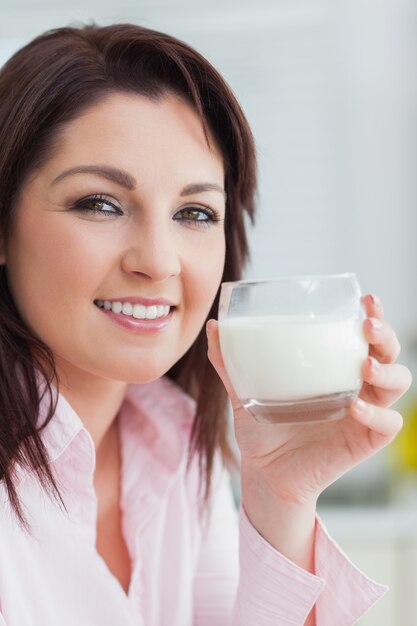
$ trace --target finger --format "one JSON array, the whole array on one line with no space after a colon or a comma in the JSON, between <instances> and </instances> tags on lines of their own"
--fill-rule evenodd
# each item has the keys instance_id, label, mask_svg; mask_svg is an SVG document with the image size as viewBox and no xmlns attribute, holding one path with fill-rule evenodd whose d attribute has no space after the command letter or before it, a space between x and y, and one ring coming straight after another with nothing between
<instances>
[{"instance_id":1,"label":"finger","mask_svg":"<svg viewBox=\"0 0 417 626\"><path fill-rule=\"evenodd\" d=\"M241 403L234 390L227 374L221 352L218 326L218 322L215 320L209 320L206 325L206 330L208 342L208 357L213 366L216 370L224 385L229 396L234 411L240 407L241 407Z\"/></svg>"},{"instance_id":2,"label":"finger","mask_svg":"<svg viewBox=\"0 0 417 626\"><path fill-rule=\"evenodd\" d=\"M384 317L384 311L382 303L380 299L376 295L372 294L367 294L361 298L362 302L363 303L368 317L373 317L381 319Z\"/></svg>"},{"instance_id":3,"label":"finger","mask_svg":"<svg viewBox=\"0 0 417 626\"><path fill-rule=\"evenodd\" d=\"M388 407L401 397L409 388L412 382L412 376L410 370L402 364L381 364L373 357L368 357L365 361L362 368L362 377L365 384L361 392L361 396L364 400L369 401L380 406Z\"/></svg>"},{"instance_id":4,"label":"finger","mask_svg":"<svg viewBox=\"0 0 417 626\"><path fill-rule=\"evenodd\" d=\"M351 403L350 412L352 417L361 424L368 428L368 435L370 448L375 452L390 443L401 429L403 423L402 416L397 411L390 409L382 408L365 402L359 398Z\"/></svg>"},{"instance_id":5,"label":"finger","mask_svg":"<svg viewBox=\"0 0 417 626\"><path fill-rule=\"evenodd\" d=\"M397 336L390 325L384 320L372 317L364 320L364 330L365 336L370 346L369 354L376 357L381 363L393 363L398 357L401 351L401 347Z\"/></svg>"}]
</instances>

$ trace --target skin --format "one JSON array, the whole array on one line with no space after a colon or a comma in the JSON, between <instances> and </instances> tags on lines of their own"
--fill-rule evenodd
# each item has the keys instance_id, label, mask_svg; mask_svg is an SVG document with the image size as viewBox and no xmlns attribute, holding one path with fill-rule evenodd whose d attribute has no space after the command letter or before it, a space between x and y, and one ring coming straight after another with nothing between
<instances>
[{"instance_id":1,"label":"skin","mask_svg":"<svg viewBox=\"0 0 417 626\"><path fill-rule=\"evenodd\" d=\"M77 412L94 439L97 456L97 474L107 466L103 462L114 443L115 419L128 383L142 383L159 378L188 350L203 325L221 281L225 254L224 221L225 195L216 190L180 195L186 185L205 182L224 188L224 171L222 157L214 142L208 147L200 120L191 106L171 94L155 102L137 95L118 93L91 107L64 127L54 157L32 175L19 192L14 230L3 254L14 299L25 322L53 351L63 394ZM152 336L137 335L111 322L94 304L94 299L116 299L123 296L162 297L176 304L176 308L169 327ZM56 177L70 167L103 163L127 171L137 182L135 189L127 189L94 173L80 173L68 176L53 184ZM79 199L101 192L124 213L118 216L109 205L101 204L102 214L94 215L70 209ZM207 207L219 214L219 222L200 222L182 219L181 208Z\"/></svg>"},{"instance_id":2,"label":"skin","mask_svg":"<svg viewBox=\"0 0 417 626\"><path fill-rule=\"evenodd\" d=\"M27 325L54 351L61 389L92 436L96 450L95 482L102 508L101 521L117 508L120 461L116 417L128 383L151 381L165 374L193 343L206 318L221 281L225 256L224 221L225 201L223 193L213 190L181 196L186 184L205 182L224 187L223 161L214 141L206 142L200 121L191 106L170 94L155 103L136 95L114 94L65 126L54 156L29 178L20 191L13 234L1 251L0 261L7 264L9 283L17 306ZM212 319L207 325L210 358L229 394L235 414L235 434L241 453L243 505L254 527L277 549L304 568L314 572L313 551L316 502L320 493L337 478L390 442L401 427L401 416L389 408L406 390L412 381L408 369L395 363L399 353L398 339L383 317L382 305L370 295L364 301L369 318L364 324L372 358L364 363L363 411L353 403L350 416L338 422L280 428L255 422L241 405L228 380L220 353L217 323ZM145 337L133 334L111 323L95 305L93 300L132 296L165 297L177 304L171 324L163 332ZM67 168L88 164L107 164L127 171L137 182L135 189L127 189L96 174L76 174L51 183ZM101 192L122 210L122 215L90 215L70 209L79 199ZM205 227L179 218L181 209L197 205L218 212L220 220ZM305 623L314 625L314 611ZM373 327L373 320L381 320L381 328ZM128 583L126 567L120 575Z\"/></svg>"},{"instance_id":3,"label":"skin","mask_svg":"<svg viewBox=\"0 0 417 626\"><path fill-rule=\"evenodd\" d=\"M170 94L155 102L136 95L117 93L91 108L65 126L59 138L57 149L48 162L32 174L20 190L12 236L1 251L1 262L6 263L10 288L19 311L29 328L53 350L62 393L77 413L92 437L96 454L94 485L97 498L96 548L124 590L128 591L131 575L130 556L123 536L120 503L121 460L117 415L129 383L144 383L163 376L194 342L206 319L222 277L225 254L224 220L225 206L223 159L213 138L207 143L200 120L190 105ZM138 335L115 324L95 306L94 299L164 298L177 306L168 327L152 335ZM55 180L69 168L98 164L126 171L136 182L128 188L95 173L78 173ZM73 209L80 199L100 193L116 206L116 210L105 202L88 203L104 212L95 214ZM186 186L208 183L219 190L185 190ZM218 220L214 222L204 211L215 212Z\"/></svg>"},{"instance_id":4,"label":"skin","mask_svg":"<svg viewBox=\"0 0 417 626\"><path fill-rule=\"evenodd\" d=\"M370 346L368 358L364 361L362 374L364 382L358 401L352 403L349 416L341 420L327 423L279 426L257 423L242 406L228 378L221 355L217 322L211 319L206 326L209 344L209 357L228 391L234 413L235 432L241 455L242 503L250 520L261 535L278 550L303 568L314 573L314 536L317 499L324 489L353 467L371 456L391 442L402 426L401 414L389 407L404 394L411 384L411 374L405 366L395 363L400 351L398 339L390 325L384 320L382 303L375 296L367 295L363 300L369 318L364 321L365 334ZM306 626L315 626L314 608L306 622Z\"/></svg>"}]
</instances>

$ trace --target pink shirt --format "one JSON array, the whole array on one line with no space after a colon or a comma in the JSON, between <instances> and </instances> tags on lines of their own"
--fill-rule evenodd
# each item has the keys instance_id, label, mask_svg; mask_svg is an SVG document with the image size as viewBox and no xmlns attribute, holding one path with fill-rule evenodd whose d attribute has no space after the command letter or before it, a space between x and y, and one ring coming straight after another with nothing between
<instances>
[{"instance_id":1,"label":"pink shirt","mask_svg":"<svg viewBox=\"0 0 417 626\"><path fill-rule=\"evenodd\" d=\"M352 624L386 591L386 587L373 582L357 569L329 537L318 518L316 528L316 575L310 574L288 560L263 539L250 523L241 507L238 513L234 506L228 475L217 458L213 487L212 513L209 519L200 517L196 498L198 474L196 460L186 474L186 455L194 409L193 401L173 383L164 378L145 385L130 385L120 415L119 423L122 453L122 494L123 532L132 561L132 578L127 595L95 548L97 503L93 485L95 450L91 436L64 397L60 395L56 413L43 434L68 511L68 515L46 496L35 477L18 467L19 495L32 528L32 537L22 532L11 514L4 486L0 485L0 626L168 626L301 626L315 603L318 626L347 626Z\"/></svg>"}]
</instances>

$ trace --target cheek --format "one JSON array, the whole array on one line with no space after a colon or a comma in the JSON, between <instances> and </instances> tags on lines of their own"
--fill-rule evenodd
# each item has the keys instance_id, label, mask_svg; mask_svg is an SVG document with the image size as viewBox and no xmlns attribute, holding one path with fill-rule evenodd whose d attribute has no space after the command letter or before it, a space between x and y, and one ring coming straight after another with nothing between
<instances>
[{"instance_id":1,"label":"cheek","mask_svg":"<svg viewBox=\"0 0 417 626\"><path fill-rule=\"evenodd\" d=\"M224 237L219 237L212 242L212 245L206 246L201 248L194 258L194 262L187 266L185 279L186 288L185 305L191 313L198 313L200 325L204 323L220 285L223 273L225 254L225 246Z\"/></svg>"},{"instance_id":2,"label":"cheek","mask_svg":"<svg viewBox=\"0 0 417 626\"><path fill-rule=\"evenodd\" d=\"M42 335L44 330L48 330L51 320L51 311L56 311L62 324L69 324L74 312L77 295L83 293L93 282L91 278L94 273L93 259L102 258L102 251L94 249L94 245L75 231L58 227L63 223L58 219L49 221L55 222L55 227L47 228L45 223L37 224L23 221L16 229L15 235L7 261L7 265L10 287L18 309L28 325L36 332Z\"/></svg>"}]
</instances>

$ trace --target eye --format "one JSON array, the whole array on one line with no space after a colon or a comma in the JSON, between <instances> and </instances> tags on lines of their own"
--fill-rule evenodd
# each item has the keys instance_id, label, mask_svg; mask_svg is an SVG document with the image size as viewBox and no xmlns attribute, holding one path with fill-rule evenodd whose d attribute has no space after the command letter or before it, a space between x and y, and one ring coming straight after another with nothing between
<instances>
[{"instance_id":1,"label":"eye","mask_svg":"<svg viewBox=\"0 0 417 626\"><path fill-rule=\"evenodd\" d=\"M89 214L99 214L107 216L112 215L122 215L121 210L112 202L102 194L96 194L96 195L80 199L70 208L73 210L77 210Z\"/></svg>"},{"instance_id":2,"label":"eye","mask_svg":"<svg viewBox=\"0 0 417 626\"><path fill-rule=\"evenodd\" d=\"M175 217L174 219L187 222L196 224L199 227L207 227L214 223L221 221L220 216L217 212L207 207L189 206L190 207L185 207L177 212L176 215L181 217Z\"/></svg>"}]
</instances>

